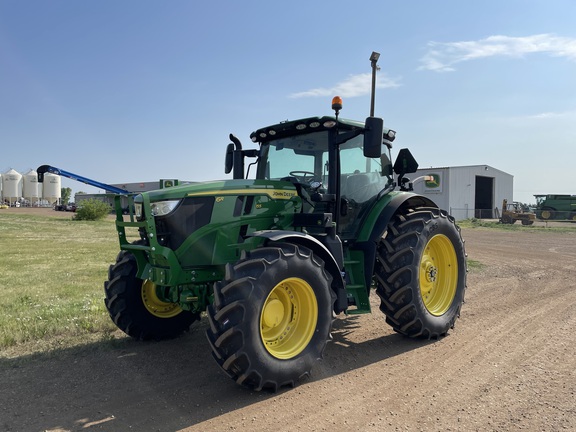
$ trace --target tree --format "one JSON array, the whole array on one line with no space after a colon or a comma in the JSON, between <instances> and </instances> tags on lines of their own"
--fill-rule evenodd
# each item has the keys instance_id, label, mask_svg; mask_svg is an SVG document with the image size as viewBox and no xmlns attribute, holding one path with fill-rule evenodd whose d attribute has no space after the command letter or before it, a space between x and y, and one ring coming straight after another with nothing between
<instances>
[{"instance_id":1,"label":"tree","mask_svg":"<svg viewBox=\"0 0 576 432\"><path fill-rule=\"evenodd\" d=\"M65 205L66 204L68 204L72 193L72 189L68 187L62 188L61 189L61 203Z\"/></svg>"}]
</instances>

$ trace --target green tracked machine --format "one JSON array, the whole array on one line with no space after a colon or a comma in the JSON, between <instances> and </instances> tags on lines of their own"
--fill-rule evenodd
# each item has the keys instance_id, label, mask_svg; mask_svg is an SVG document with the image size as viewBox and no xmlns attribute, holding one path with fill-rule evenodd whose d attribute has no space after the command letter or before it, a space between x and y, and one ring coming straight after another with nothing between
<instances>
[{"instance_id":1,"label":"green tracked machine","mask_svg":"<svg viewBox=\"0 0 576 432\"><path fill-rule=\"evenodd\" d=\"M308 376L316 361L323 355L336 315L370 313L370 293L375 291L387 323L397 332L410 337L436 339L447 334L459 316L466 286L466 261L463 239L454 219L427 197L412 193L412 185L406 174L416 171L418 165L408 150L403 148L392 166L390 153L396 132L384 127L382 119L373 116L377 52L370 57L372 68L372 114L363 122L339 119L342 100L335 96L332 107L336 115L288 121L256 130L250 137L258 148L246 150L233 134L226 151L225 172L234 174L231 180L176 186L130 197L130 215L124 216L121 195L116 198L116 224L121 250L105 281L105 304L115 325L135 339L170 339L184 332L205 310L208 324L206 336L217 364L236 382L255 391L293 386L303 377ZM254 179L245 174L245 159L251 159Z\"/></svg>"}]
</instances>

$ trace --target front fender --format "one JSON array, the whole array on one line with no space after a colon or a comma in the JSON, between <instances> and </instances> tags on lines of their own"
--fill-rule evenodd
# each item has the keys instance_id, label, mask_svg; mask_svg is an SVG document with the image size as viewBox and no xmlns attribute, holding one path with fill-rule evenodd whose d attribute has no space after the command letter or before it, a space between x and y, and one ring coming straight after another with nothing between
<instances>
[{"instance_id":1,"label":"front fender","mask_svg":"<svg viewBox=\"0 0 576 432\"><path fill-rule=\"evenodd\" d=\"M262 238L267 241L274 242L282 241L306 247L310 249L324 261L325 267L332 277L332 289L336 295L337 299L333 309L338 313L345 311L348 305L344 279L342 275L341 268L337 261L325 245L313 236L301 232L285 230L263 230L253 232L250 237Z\"/></svg>"}]
</instances>

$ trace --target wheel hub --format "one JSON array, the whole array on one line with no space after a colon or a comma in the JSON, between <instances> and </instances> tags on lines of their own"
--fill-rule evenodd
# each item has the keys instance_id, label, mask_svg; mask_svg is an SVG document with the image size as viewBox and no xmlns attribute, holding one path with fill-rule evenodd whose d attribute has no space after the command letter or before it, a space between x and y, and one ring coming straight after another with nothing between
<instances>
[{"instance_id":1,"label":"wheel hub","mask_svg":"<svg viewBox=\"0 0 576 432\"><path fill-rule=\"evenodd\" d=\"M158 297L156 284L149 280L143 281L141 294L144 307L153 315L159 318L171 318L182 312L182 310L178 304L166 302Z\"/></svg>"},{"instance_id":2,"label":"wheel hub","mask_svg":"<svg viewBox=\"0 0 576 432\"><path fill-rule=\"evenodd\" d=\"M264 303L260 317L260 335L265 348L271 355L279 359L290 359L302 352L313 337L318 317L318 306L314 292L311 286L301 278L286 278L275 286Z\"/></svg>"},{"instance_id":3,"label":"wheel hub","mask_svg":"<svg viewBox=\"0 0 576 432\"><path fill-rule=\"evenodd\" d=\"M269 300L266 304L263 313L263 323L266 327L271 328L277 327L281 323L284 318L285 314L285 309L283 303L279 299L275 298Z\"/></svg>"},{"instance_id":4,"label":"wheel hub","mask_svg":"<svg viewBox=\"0 0 576 432\"><path fill-rule=\"evenodd\" d=\"M427 264L425 272L427 281L430 282L435 282L437 278L438 269L433 265L429 264Z\"/></svg>"}]
</instances>

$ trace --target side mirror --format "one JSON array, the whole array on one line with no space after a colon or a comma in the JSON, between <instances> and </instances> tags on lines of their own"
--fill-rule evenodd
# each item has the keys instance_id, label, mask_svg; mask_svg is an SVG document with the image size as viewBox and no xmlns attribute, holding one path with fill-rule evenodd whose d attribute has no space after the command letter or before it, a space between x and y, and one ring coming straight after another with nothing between
<instances>
[{"instance_id":1,"label":"side mirror","mask_svg":"<svg viewBox=\"0 0 576 432\"><path fill-rule=\"evenodd\" d=\"M394 164L394 172L401 177L408 173L412 173L416 172L418 168L418 164L408 149L401 149L396 160Z\"/></svg>"},{"instance_id":2,"label":"side mirror","mask_svg":"<svg viewBox=\"0 0 576 432\"><path fill-rule=\"evenodd\" d=\"M229 143L226 149L225 162L225 173L228 174L232 171L233 165L233 159L234 147L235 147L233 143Z\"/></svg>"},{"instance_id":3,"label":"side mirror","mask_svg":"<svg viewBox=\"0 0 576 432\"><path fill-rule=\"evenodd\" d=\"M376 117L368 117L365 122L364 141L363 148L364 156L371 158L379 158L382 153L383 131L383 119Z\"/></svg>"}]
</instances>

